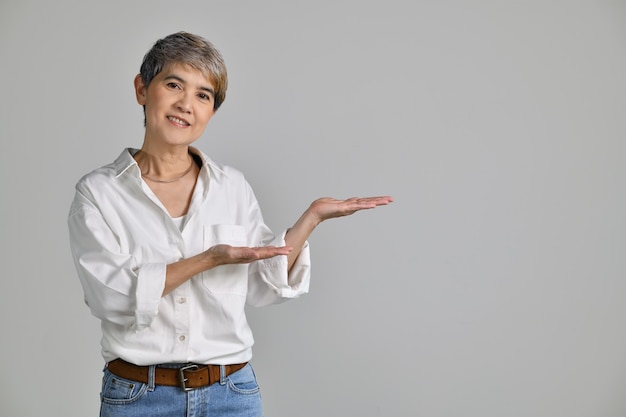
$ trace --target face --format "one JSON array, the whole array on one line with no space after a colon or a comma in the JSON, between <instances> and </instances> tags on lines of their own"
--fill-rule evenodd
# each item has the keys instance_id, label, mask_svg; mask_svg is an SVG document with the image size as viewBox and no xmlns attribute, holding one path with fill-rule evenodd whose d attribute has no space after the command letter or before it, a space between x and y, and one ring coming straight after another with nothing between
<instances>
[{"instance_id":1,"label":"face","mask_svg":"<svg viewBox=\"0 0 626 417\"><path fill-rule=\"evenodd\" d=\"M214 114L214 88L212 82L200 72L185 65L175 64L166 68L154 77L149 86L145 87L139 75L135 78L135 87L137 100L140 105L145 106L146 122L146 135L145 140L155 145L189 145L201 136L208 122Z\"/></svg>"}]
</instances>

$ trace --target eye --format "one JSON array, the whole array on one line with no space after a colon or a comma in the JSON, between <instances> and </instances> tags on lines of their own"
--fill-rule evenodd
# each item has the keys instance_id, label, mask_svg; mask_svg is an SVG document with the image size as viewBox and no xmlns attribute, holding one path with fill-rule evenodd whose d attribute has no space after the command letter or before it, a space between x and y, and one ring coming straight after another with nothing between
<instances>
[{"instance_id":1,"label":"eye","mask_svg":"<svg viewBox=\"0 0 626 417\"><path fill-rule=\"evenodd\" d=\"M175 89L179 89L181 88L180 85L174 82L170 82L166 84L168 88Z\"/></svg>"},{"instance_id":2,"label":"eye","mask_svg":"<svg viewBox=\"0 0 626 417\"><path fill-rule=\"evenodd\" d=\"M210 101L212 100L212 96L208 94L204 93L199 93L198 96L200 99Z\"/></svg>"}]
</instances>

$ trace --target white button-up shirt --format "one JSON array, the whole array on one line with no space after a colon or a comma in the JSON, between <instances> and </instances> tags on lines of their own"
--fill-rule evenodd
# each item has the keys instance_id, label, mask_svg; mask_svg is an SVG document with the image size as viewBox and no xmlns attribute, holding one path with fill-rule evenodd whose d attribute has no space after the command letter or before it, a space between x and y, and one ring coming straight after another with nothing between
<instances>
[{"instance_id":1,"label":"white button-up shirt","mask_svg":"<svg viewBox=\"0 0 626 417\"><path fill-rule=\"evenodd\" d=\"M229 244L235 246L284 246L284 232L276 237L264 223L259 205L250 186L241 173L233 168L219 165L197 150L193 150L203 161L187 215L180 229L141 177L140 170L132 156L137 150L126 148L114 162L84 176L76 185L76 192L68 218L71 250L84 292L86 303L102 324L102 353L106 362L118 358L140 365L193 362L207 364L226 364L246 362L251 359L253 339L244 311L245 304L260 306L281 302L308 292L310 277L310 257L307 243L288 274L286 255L242 265L223 265L198 274L162 298L167 264L193 256L217 244Z\"/></svg>"}]
</instances>

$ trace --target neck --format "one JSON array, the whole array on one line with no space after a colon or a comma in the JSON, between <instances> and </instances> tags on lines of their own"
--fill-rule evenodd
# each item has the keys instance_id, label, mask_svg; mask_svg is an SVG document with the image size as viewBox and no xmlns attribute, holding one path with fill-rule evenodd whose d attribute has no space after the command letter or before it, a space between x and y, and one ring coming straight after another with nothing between
<instances>
[{"instance_id":1,"label":"neck","mask_svg":"<svg viewBox=\"0 0 626 417\"><path fill-rule=\"evenodd\" d=\"M172 151L164 153L158 153L152 152L143 148L133 156L141 170L142 176L160 180L169 180L189 171L194 163L193 159L189 152L189 150L186 146L184 150Z\"/></svg>"}]
</instances>

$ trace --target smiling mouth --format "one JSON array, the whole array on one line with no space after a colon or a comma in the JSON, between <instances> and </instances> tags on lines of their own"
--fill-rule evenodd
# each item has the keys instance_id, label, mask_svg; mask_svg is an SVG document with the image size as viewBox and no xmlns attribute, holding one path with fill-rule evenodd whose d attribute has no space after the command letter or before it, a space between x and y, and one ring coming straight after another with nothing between
<instances>
[{"instance_id":1,"label":"smiling mouth","mask_svg":"<svg viewBox=\"0 0 626 417\"><path fill-rule=\"evenodd\" d=\"M183 126L190 126L190 124L184 120L173 116L169 116L166 118L172 122L178 125Z\"/></svg>"}]
</instances>

